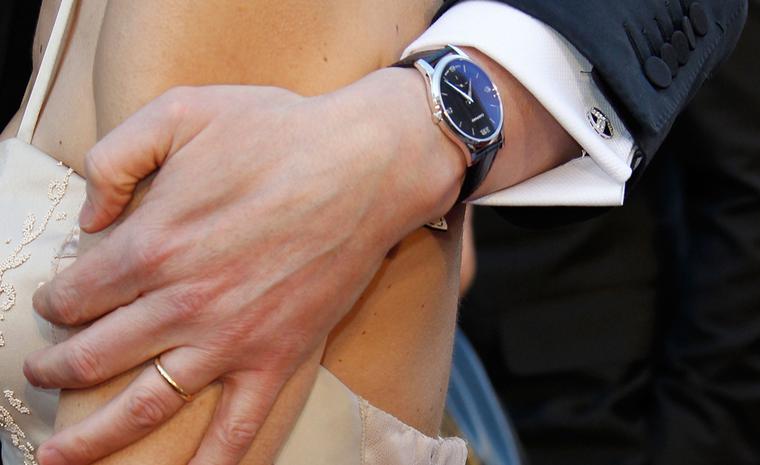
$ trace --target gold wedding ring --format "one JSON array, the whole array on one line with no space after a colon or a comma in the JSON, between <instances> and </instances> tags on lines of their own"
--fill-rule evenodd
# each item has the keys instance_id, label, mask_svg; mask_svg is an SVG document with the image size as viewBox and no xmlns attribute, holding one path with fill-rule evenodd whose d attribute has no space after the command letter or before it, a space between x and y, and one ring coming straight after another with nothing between
<instances>
[{"instance_id":1,"label":"gold wedding ring","mask_svg":"<svg viewBox=\"0 0 760 465\"><path fill-rule=\"evenodd\" d=\"M160 356L155 358L153 362L156 369L160 375L171 387L185 402L189 402L193 399L193 395L186 392L169 374L162 365L160 361Z\"/></svg>"}]
</instances>

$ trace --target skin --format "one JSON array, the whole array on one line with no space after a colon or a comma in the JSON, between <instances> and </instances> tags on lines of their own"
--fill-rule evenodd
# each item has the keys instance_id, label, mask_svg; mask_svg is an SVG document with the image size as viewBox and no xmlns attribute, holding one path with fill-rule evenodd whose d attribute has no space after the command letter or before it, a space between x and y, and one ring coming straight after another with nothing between
<instances>
[{"instance_id":1,"label":"skin","mask_svg":"<svg viewBox=\"0 0 760 465\"><path fill-rule=\"evenodd\" d=\"M373 70L391 63L428 22L436 3L389 2L380 15L375 6L327 2L316 16L311 2L225 2L121 2L83 2L53 90L33 142L88 177L88 203L80 222L90 234L112 227L92 239L76 263L35 294L35 310L54 323L76 326L99 320L62 344L29 356L24 371L33 385L81 389L63 396L60 424L66 427L38 449L40 465L91 463L152 433L145 439L107 459L109 464L161 459L160 463L269 463L309 390L318 360L362 397L430 435L437 432L445 393L457 299L462 208L451 210L465 169L460 149L431 124L425 86L416 70ZM576 145L517 81L474 50L469 51L490 70L510 110L504 131L512 135L481 192L514 184L578 154ZM161 353L164 366L187 391L204 393L187 407L151 367L141 365ZM45 42L57 4L49 0L43 7L35 52ZM418 227L448 212L449 232L442 234ZM254 84L247 86L169 88L213 83ZM142 180L160 168L149 187ZM75 105L82 117L66 117ZM285 28L275 39L269 28Z\"/></svg>"},{"instance_id":2,"label":"skin","mask_svg":"<svg viewBox=\"0 0 760 465\"><path fill-rule=\"evenodd\" d=\"M460 270L460 295L465 296L473 284L477 271L477 263L476 246L474 237L473 220L473 216L474 212L473 207L468 207L466 211L463 230L462 248Z\"/></svg>"}]
</instances>

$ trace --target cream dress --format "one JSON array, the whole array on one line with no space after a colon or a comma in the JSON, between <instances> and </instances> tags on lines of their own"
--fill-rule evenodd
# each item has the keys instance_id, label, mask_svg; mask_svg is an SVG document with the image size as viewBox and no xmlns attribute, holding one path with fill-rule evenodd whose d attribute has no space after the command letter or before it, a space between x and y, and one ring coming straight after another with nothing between
<instances>
[{"instance_id":1,"label":"cream dress","mask_svg":"<svg viewBox=\"0 0 760 465\"><path fill-rule=\"evenodd\" d=\"M44 56L16 137L0 143L0 391L0 437L3 465L36 465L35 448L52 434L59 392L34 388L25 379L22 370L24 359L29 353L66 338L66 332L42 319L32 309L32 295L40 283L48 280L76 258L79 234L77 216L85 195L85 181L62 163L31 145L39 114L49 91L73 6L75 0L63 0ZM465 463L467 452L464 442L456 438L445 439L428 437L357 396L322 366L308 401L276 462L280 465L460 465Z\"/></svg>"}]
</instances>

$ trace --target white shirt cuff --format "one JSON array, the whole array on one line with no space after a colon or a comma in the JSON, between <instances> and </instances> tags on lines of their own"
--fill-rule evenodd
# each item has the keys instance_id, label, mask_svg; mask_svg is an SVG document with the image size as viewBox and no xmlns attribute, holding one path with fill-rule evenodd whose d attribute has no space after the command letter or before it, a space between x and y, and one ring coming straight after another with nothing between
<instances>
[{"instance_id":1,"label":"white shirt cuff","mask_svg":"<svg viewBox=\"0 0 760 465\"><path fill-rule=\"evenodd\" d=\"M592 66L578 50L554 29L523 12L501 2L488 0L470 0L455 5L404 51L404 55L449 44L476 48L500 64L521 82L583 148L590 156L578 158L517 185L488 195L471 202L480 205L507 206L617 206L623 204L626 182L631 176L631 161L634 151L634 140L617 114L591 77ZM612 128L612 138L603 138L591 124L587 116L593 108L600 110L607 118ZM505 143L509 144L509 134L505 134Z\"/></svg>"}]
</instances>

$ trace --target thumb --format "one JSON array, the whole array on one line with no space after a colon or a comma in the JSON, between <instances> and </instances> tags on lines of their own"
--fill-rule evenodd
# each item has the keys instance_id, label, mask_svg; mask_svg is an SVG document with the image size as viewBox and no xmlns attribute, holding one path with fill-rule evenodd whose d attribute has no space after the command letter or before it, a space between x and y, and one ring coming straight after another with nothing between
<instances>
[{"instance_id":1,"label":"thumb","mask_svg":"<svg viewBox=\"0 0 760 465\"><path fill-rule=\"evenodd\" d=\"M177 88L167 92L142 108L109 133L88 152L85 159L85 170L87 196L79 218L80 227L85 231L91 233L97 232L109 226L123 211L132 198L137 184L161 166L169 156L190 140L192 136L177 138L177 134L191 99L192 90L187 88Z\"/></svg>"}]
</instances>

